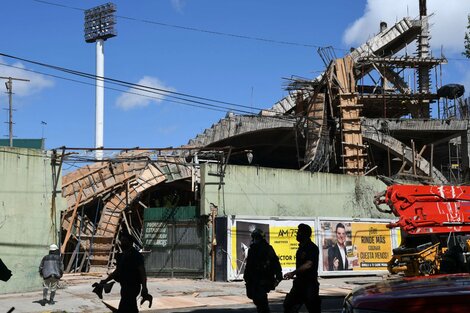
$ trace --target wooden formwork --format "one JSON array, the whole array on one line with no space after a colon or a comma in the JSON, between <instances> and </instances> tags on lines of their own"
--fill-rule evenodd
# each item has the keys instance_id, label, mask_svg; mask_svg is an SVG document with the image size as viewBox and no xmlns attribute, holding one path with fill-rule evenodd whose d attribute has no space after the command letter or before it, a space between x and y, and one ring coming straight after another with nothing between
<instances>
[{"instance_id":1,"label":"wooden formwork","mask_svg":"<svg viewBox=\"0 0 470 313\"><path fill-rule=\"evenodd\" d=\"M338 86L338 94L339 102L338 106L340 115L342 138L342 148L343 170L345 174L356 175L364 175L364 165L366 156L362 138L361 125L361 113L362 105L358 103L358 95L356 91L356 81L354 75L353 59L349 56L344 58L336 59L334 68L336 79Z\"/></svg>"},{"instance_id":2,"label":"wooden formwork","mask_svg":"<svg viewBox=\"0 0 470 313\"><path fill-rule=\"evenodd\" d=\"M310 164L316 161L319 156L317 153L319 146L321 143L322 137L327 136L328 129L326 124L327 124L326 112L325 103L325 93L314 93L311 99L309 100L310 104L307 110L307 132L306 149L304 159L305 164Z\"/></svg>"}]
</instances>

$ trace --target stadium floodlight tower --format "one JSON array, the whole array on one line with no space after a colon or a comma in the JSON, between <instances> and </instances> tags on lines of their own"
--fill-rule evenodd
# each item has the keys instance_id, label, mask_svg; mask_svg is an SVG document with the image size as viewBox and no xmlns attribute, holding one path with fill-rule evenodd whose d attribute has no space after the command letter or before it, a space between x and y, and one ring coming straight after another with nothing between
<instances>
[{"instance_id":1,"label":"stadium floodlight tower","mask_svg":"<svg viewBox=\"0 0 470 313\"><path fill-rule=\"evenodd\" d=\"M84 11L86 20L84 24L85 40L88 43L96 42L96 95L95 100L96 104L95 119L95 148L103 148L104 108L104 41L109 38L114 37L117 35L115 28L115 18L116 6L112 3L107 3ZM103 158L103 150L96 150L95 157L100 160Z\"/></svg>"}]
</instances>

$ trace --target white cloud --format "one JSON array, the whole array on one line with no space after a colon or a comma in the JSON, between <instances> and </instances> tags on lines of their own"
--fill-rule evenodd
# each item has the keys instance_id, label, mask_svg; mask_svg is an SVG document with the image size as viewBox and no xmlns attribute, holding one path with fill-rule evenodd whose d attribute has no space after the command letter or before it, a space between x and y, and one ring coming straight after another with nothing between
<instances>
[{"instance_id":1,"label":"white cloud","mask_svg":"<svg viewBox=\"0 0 470 313\"><path fill-rule=\"evenodd\" d=\"M36 94L46 88L52 87L54 84L54 82L45 76L41 74L31 72L24 70L27 68L21 62L17 62L10 64L0 57L0 76L25 79L29 80L29 82L19 81L13 81L13 92L15 93L15 97L25 97ZM4 84L0 83L0 88L3 88Z\"/></svg>"},{"instance_id":2,"label":"white cloud","mask_svg":"<svg viewBox=\"0 0 470 313\"><path fill-rule=\"evenodd\" d=\"M433 49L438 51L442 45L444 48L444 54L449 53L458 53L463 51L463 41L468 21L467 16L470 12L470 0L427 0L427 9L428 15L435 13L430 19L431 30L430 30L432 37L430 42ZM379 23L384 20L390 26L404 17L408 16L415 18L419 16L418 0L367 0L366 7L363 16L356 20L346 30L343 36L343 41L348 45L353 46L357 46L363 43L368 39L379 32Z\"/></svg>"},{"instance_id":3,"label":"white cloud","mask_svg":"<svg viewBox=\"0 0 470 313\"><path fill-rule=\"evenodd\" d=\"M175 10L181 13L182 12L185 5L185 4L184 0L171 0L172 5Z\"/></svg>"},{"instance_id":4,"label":"white cloud","mask_svg":"<svg viewBox=\"0 0 470 313\"><path fill-rule=\"evenodd\" d=\"M150 90L148 91L132 89L131 88L127 90L127 92L120 95L116 101L116 105L124 110L128 110L137 107L143 107L147 106L151 103L159 103L164 100L165 96L168 92L156 90ZM161 89L169 91L176 91L171 87L167 87L157 78L152 77L148 76L145 76L136 83L139 85L157 89Z\"/></svg>"}]
</instances>

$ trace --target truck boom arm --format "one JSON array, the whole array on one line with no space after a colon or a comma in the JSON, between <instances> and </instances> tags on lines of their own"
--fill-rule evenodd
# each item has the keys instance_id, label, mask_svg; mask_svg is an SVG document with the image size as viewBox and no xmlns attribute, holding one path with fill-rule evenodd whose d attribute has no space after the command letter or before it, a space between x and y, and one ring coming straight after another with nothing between
<instances>
[{"instance_id":1,"label":"truck boom arm","mask_svg":"<svg viewBox=\"0 0 470 313\"><path fill-rule=\"evenodd\" d=\"M393 214L399 218L398 222L389 224L388 228L399 227L406 232L410 234L421 234L459 232L470 232L470 186L447 186L425 185L393 185L388 187L385 193L380 195L376 198L376 205L387 204L390 208Z\"/></svg>"}]
</instances>

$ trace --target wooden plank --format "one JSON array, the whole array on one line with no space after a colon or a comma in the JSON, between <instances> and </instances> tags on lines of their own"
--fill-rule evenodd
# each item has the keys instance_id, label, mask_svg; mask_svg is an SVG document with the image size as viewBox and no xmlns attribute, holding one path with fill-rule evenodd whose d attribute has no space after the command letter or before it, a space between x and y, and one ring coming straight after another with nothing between
<instances>
[{"instance_id":1,"label":"wooden plank","mask_svg":"<svg viewBox=\"0 0 470 313\"><path fill-rule=\"evenodd\" d=\"M70 222L64 241L61 247L61 253L62 255L65 251L65 249L69 239L70 239L72 227L74 223L74 221L76 217L77 211L82 195L82 186L79 191L79 192L74 208Z\"/></svg>"},{"instance_id":2,"label":"wooden plank","mask_svg":"<svg viewBox=\"0 0 470 313\"><path fill-rule=\"evenodd\" d=\"M79 247L79 244L77 244L70 258L67 266L65 270L68 274L71 270L71 268L73 264L76 257L78 257L77 255Z\"/></svg>"}]
</instances>

